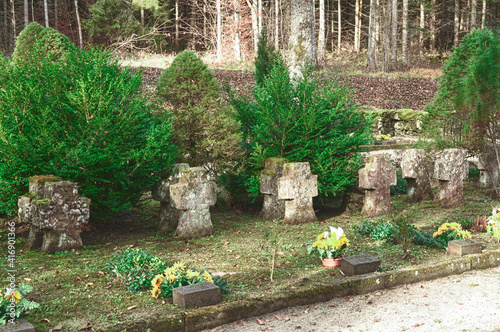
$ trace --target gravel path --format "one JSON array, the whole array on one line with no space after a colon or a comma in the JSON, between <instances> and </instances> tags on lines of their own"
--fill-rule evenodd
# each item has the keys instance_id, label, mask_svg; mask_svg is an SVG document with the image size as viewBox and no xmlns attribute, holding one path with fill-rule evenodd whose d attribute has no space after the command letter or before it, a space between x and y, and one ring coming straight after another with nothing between
<instances>
[{"instance_id":1,"label":"gravel path","mask_svg":"<svg viewBox=\"0 0 500 332\"><path fill-rule=\"evenodd\" d=\"M477 331L500 332L500 267L469 272L440 279L401 286L391 289L382 290L363 295L341 298L313 305L295 307L225 325L204 332L261 331L380 331L388 332L397 331L415 331L420 332L429 331Z\"/></svg>"}]
</instances>

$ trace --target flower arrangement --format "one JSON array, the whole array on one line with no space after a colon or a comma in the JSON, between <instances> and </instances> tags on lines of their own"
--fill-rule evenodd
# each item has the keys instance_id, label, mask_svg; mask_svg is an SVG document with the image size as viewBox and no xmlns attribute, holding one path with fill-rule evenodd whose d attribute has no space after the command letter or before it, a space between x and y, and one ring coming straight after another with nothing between
<instances>
[{"instance_id":1,"label":"flower arrangement","mask_svg":"<svg viewBox=\"0 0 500 332\"><path fill-rule=\"evenodd\" d=\"M443 223L433 235L436 240L444 244L444 246L447 246L448 242L453 240L462 239L467 239L471 238L470 232L463 230L461 225L455 221L451 223Z\"/></svg>"},{"instance_id":2,"label":"flower arrangement","mask_svg":"<svg viewBox=\"0 0 500 332\"><path fill-rule=\"evenodd\" d=\"M492 214L487 220L487 231L494 236L496 236L498 242L500 243L500 206L498 206L493 209Z\"/></svg>"},{"instance_id":3,"label":"flower arrangement","mask_svg":"<svg viewBox=\"0 0 500 332\"><path fill-rule=\"evenodd\" d=\"M389 134L386 135L382 134L375 137L377 138L374 138L378 141L389 140L391 139L391 135Z\"/></svg>"},{"instance_id":4,"label":"flower arrangement","mask_svg":"<svg viewBox=\"0 0 500 332\"><path fill-rule=\"evenodd\" d=\"M158 298L158 296L165 297L171 297L173 288L205 282L215 283L211 274L205 270L198 272L193 269L187 269L184 262L178 262L166 269L163 274L156 275L151 282L153 288L151 292L153 298Z\"/></svg>"},{"instance_id":5,"label":"flower arrangement","mask_svg":"<svg viewBox=\"0 0 500 332\"><path fill-rule=\"evenodd\" d=\"M39 309L41 307L38 303L31 301L26 298L26 295L33 290L32 286L23 284L19 284L19 287L16 289L12 289L8 288L4 290L0 289L0 325L4 325L8 323L12 323L18 318L19 318L24 311L29 310Z\"/></svg>"},{"instance_id":6,"label":"flower arrangement","mask_svg":"<svg viewBox=\"0 0 500 332\"><path fill-rule=\"evenodd\" d=\"M335 258L342 257L345 250L349 245L349 241L343 232L342 228L335 228L330 226L330 232L326 232L319 234L316 241L307 245L307 252L309 255L313 255L317 256L321 259L330 258Z\"/></svg>"}]
</instances>

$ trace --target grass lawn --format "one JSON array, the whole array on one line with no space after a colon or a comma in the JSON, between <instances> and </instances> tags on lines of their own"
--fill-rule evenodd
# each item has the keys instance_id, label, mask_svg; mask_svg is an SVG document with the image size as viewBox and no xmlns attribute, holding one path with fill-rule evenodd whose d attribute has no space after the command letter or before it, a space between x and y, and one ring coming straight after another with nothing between
<instances>
[{"instance_id":1,"label":"grass lawn","mask_svg":"<svg viewBox=\"0 0 500 332\"><path fill-rule=\"evenodd\" d=\"M199 269L205 268L222 275L229 282L230 294L223 296L223 303L250 298L257 298L292 288L306 278L313 283L319 283L343 277L337 268L332 270L322 267L319 258L306 256L305 243L314 240L319 233L328 230L328 226L342 226L351 242L346 255L370 253L382 259L382 271L392 270L407 266L453 259L444 250L411 245L411 258L404 260L400 246L374 240L357 235L353 228L366 218L359 215L343 215L319 211L320 221L301 225L284 225L276 221L265 221L256 216L232 210L213 212L212 217L215 232L212 236L188 241L178 240L171 234L156 234L155 227L159 206L153 201L141 211L131 211L121 214L105 225L98 225L82 234L85 248L79 251L44 254L37 251L22 251L26 233L17 235L16 281L35 286L29 297L41 304L41 310L31 312L24 316L39 330L47 330L61 324L68 331L109 326L123 322L129 322L145 317L179 314L185 311L173 306L170 299L153 299L148 291L136 293L130 292L105 270L106 264L114 250L133 247L144 249L163 258L169 265L179 261L186 262L187 266ZM440 209L431 202L424 202L410 205L405 202L405 195L391 197L396 211L408 210L414 224L419 228L431 232L443 222L491 214L491 208L500 202L485 196L485 190L477 188L477 182L465 182L466 204L460 208L447 210ZM481 241L487 250L500 248L493 237L486 234L473 234L473 238ZM7 252L6 231L1 231L0 252L5 257ZM8 270L6 260L0 260L0 271ZM271 281L272 254L275 253L275 265ZM7 278L1 278L0 286L6 286Z\"/></svg>"}]
</instances>

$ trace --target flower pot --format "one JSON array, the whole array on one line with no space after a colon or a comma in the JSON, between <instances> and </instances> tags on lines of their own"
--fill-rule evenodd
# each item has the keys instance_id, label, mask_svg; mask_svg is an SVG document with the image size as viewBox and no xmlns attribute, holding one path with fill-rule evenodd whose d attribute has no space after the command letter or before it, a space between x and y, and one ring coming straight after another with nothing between
<instances>
[{"instance_id":1,"label":"flower pot","mask_svg":"<svg viewBox=\"0 0 500 332\"><path fill-rule=\"evenodd\" d=\"M337 257L339 258L328 258L322 259L323 266L327 267L328 268L333 268L337 267L341 265L342 257Z\"/></svg>"}]
</instances>

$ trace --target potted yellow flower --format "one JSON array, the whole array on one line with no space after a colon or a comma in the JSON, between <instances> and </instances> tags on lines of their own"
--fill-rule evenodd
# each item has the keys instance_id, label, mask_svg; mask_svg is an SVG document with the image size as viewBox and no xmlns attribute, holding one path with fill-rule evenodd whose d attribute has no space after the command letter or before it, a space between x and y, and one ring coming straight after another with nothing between
<instances>
[{"instance_id":1,"label":"potted yellow flower","mask_svg":"<svg viewBox=\"0 0 500 332\"><path fill-rule=\"evenodd\" d=\"M330 226L330 232L324 232L318 235L317 239L314 243L310 243L306 246L308 255L318 256L322 261L324 266L329 267L333 267L340 266L343 254L345 250L349 245L349 241L345 235L341 227L335 228Z\"/></svg>"}]
</instances>

